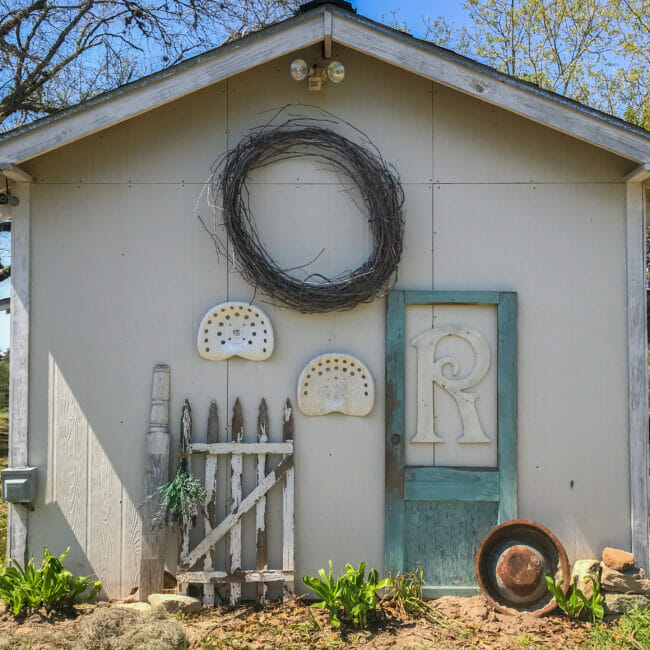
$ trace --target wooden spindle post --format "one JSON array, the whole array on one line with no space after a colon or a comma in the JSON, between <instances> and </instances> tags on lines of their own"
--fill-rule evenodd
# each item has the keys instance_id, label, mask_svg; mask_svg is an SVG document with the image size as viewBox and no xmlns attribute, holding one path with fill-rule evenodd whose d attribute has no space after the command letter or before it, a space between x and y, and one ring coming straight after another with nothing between
<instances>
[{"instance_id":1,"label":"wooden spindle post","mask_svg":"<svg viewBox=\"0 0 650 650\"><path fill-rule=\"evenodd\" d=\"M283 490L283 570L288 571L294 571L294 469L293 465L285 474ZM293 406L288 398L285 404L283 418L283 441L293 440L294 436ZM288 581L284 583L283 599L287 601L294 590L295 586L293 581Z\"/></svg>"},{"instance_id":2,"label":"wooden spindle post","mask_svg":"<svg viewBox=\"0 0 650 650\"><path fill-rule=\"evenodd\" d=\"M153 373L150 427L145 439L146 464L144 474L144 487L146 500L142 507L142 546L140 568L140 581L138 595L140 601L147 601L148 596L152 593L162 592L164 580L165 526L154 529L153 520L160 507L160 497L155 493L158 488L168 482L170 437L169 428L170 370L168 365L155 365Z\"/></svg>"},{"instance_id":3,"label":"wooden spindle post","mask_svg":"<svg viewBox=\"0 0 650 650\"><path fill-rule=\"evenodd\" d=\"M205 507L208 517L205 523L205 532L206 536L216 526L216 505L217 473L217 455L207 455L205 465L205 484L206 494ZM216 402L213 400L210 405L207 429L207 438L206 443L218 443L218 411ZM204 583L204 593L203 602L205 606L213 606L215 603L215 592L214 583ZM204 561L204 571L209 572L214 570L214 547L206 555Z\"/></svg>"},{"instance_id":4,"label":"wooden spindle post","mask_svg":"<svg viewBox=\"0 0 650 650\"><path fill-rule=\"evenodd\" d=\"M256 570L265 570L268 568L266 522L266 496L264 496L256 503ZM258 442L263 443L268 442L269 420L268 411L266 402L263 398L259 407L258 422ZM260 486L266 475L266 454L257 454L257 477L256 484ZM267 585L263 582L257 583L257 593L259 604L266 604L267 594Z\"/></svg>"},{"instance_id":5,"label":"wooden spindle post","mask_svg":"<svg viewBox=\"0 0 650 650\"><path fill-rule=\"evenodd\" d=\"M230 512L234 511L240 506L242 495L241 489L242 485L243 458L241 453L232 453L231 458L231 497ZM229 544L230 572L241 570L241 521L238 520L232 527L229 533ZM243 414L241 404L237 397L233 410L232 425L230 434L231 440L239 443L243 441L244 429ZM241 599L241 582L235 581L230 583L230 605L238 605Z\"/></svg>"}]
</instances>

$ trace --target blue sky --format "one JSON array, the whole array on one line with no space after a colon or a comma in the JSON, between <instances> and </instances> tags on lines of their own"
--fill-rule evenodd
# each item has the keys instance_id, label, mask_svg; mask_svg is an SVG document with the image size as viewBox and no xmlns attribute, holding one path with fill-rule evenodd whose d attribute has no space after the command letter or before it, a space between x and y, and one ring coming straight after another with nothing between
<instances>
[{"instance_id":1,"label":"blue sky","mask_svg":"<svg viewBox=\"0 0 650 650\"><path fill-rule=\"evenodd\" d=\"M352 0L352 4L360 14L378 21L382 21L382 14L386 16L386 23L392 18L391 13L393 9L397 10L397 17L400 22L405 22L410 32L419 37L423 36L424 28L422 17L433 17L444 16L447 20L456 24L456 26L462 25L464 17L462 0L432 0L425 2L414 0Z\"/></svg>"}]
</instances>

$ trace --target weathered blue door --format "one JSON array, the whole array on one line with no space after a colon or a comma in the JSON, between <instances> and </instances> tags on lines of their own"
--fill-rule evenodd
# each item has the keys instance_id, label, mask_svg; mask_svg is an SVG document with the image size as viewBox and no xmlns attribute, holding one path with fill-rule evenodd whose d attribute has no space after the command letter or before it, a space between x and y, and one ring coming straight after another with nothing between
<instances>
[{"instance_id":1,"label":"weathered blue door","mask_svg":"<svg viewBox=\"0 0 650 650\"><path fill-rule=\"evenodd\" d=\"M396 291L390 292L387 301L386 342L386 458L385 568L387 572L409 571L421 565L424 573L424 596L433 597L445 594L471 594L477 591L474 569L475 554L482 539L495 525L517 517L516 432L517 404L516 382L517 356L517 295L511 292ZM411 305L497 305L497 467L474 468L436 466L418 467L405 465L405 392L406 312ZM458 408L465 427L465 435L480 436L480 431L472 431L472 395L457 389L456 395ZM418 403L418 423L433 423L432 405ZM428 340L431 365L450 363L448 359L433 363L436 342L430 343L432 337L425 335ZM439 442L431 424L428 433L418 430L417 435L432 442ZM434 375L439 383L445 383L442 374ZM454 327L441 335L458 333ZM471 338L471 329L461 332Z\"/></svg>"}]
</instances>

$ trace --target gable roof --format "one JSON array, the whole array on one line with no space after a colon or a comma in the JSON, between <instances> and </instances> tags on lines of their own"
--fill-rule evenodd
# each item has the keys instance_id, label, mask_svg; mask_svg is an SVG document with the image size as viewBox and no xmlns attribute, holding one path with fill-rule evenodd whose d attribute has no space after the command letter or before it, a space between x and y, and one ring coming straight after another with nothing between
<instances>
[{"instance_id":1,"label":"gable roof","mask_svg":"<svg viewBox=\"0 0 650 650\"><path fill-rule=\"evenodd\" d=\"M650 132L580 103L503 73L463 56L366 18L347 8L348 3L330 4L317 0L300 9L295 16L121 87L7 133L0 135L0 162L16 164L55 149L254 67L266 61L318 43L338 43L510 111L639 163L650 162Z\"/></svg>"}]
</instances>

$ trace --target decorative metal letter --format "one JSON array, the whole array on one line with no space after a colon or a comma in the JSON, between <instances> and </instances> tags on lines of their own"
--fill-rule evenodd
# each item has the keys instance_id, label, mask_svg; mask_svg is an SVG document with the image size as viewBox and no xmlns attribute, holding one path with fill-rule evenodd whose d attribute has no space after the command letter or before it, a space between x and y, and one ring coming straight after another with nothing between
<instances>
[{"instance_id":1,"label":"decorative metal letter","mask_svg":"<svg viewBox=\"0 0 650 650\"><path fill-rule=\"evenodd\" d=\"M463 428L463 435L458 439L458 443L490 443L481 426L476 408L477 393L466 393L464 390L478 384L485 376L489 368L491 357L488 343L482 335L475 330L460 326L449 326L434 328L415 337L410 343L417 349L418 385L417 432L410 442L415 443L441 443L445 441L436 434L434 422L433 387L434 382L451 395L454 399L458 408ZM461 379L454 379L443 374L443 368L448 364L454 376L458 375L460 368L458 360L448 355L435 361L435 350L438 343L447 336L456 336L468 342L472 347L475 358L475 364L470 374Z\"/></svg>"}]
</instances>

